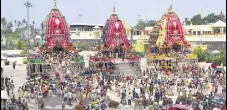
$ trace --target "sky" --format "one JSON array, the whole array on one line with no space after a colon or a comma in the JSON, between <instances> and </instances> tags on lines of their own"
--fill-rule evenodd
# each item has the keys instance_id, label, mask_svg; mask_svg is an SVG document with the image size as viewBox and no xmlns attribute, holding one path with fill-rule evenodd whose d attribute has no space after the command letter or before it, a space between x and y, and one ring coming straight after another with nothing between
<instances>
[{"instance_id":1,"label":"sky","mask_svg":"<svg viewBox=\"0 0 227 110\"><path fill-rule=\"evenodd\" d=\"M106 20L110 17L115 2L116 12L120 19L133 26L137 23L138 19L159 20L163 14L167 11L169 6L172 2L169 0L57 0L57 6L60 11L66 18L68 24L79 23L105 24ZM193 15L200 14L203 16L205 16L210 13L214 13L218 14L222 11L226 16L226 0L173 0L172 5L173 3L173 11L177 14L179 18L183 21L185 17L192 17ZM1 17L5 17L6 19L11 21L18 20L22 21L22 20L27 18L27 10L24 4L27 0L1 0ZM43 21L54 5L54 0L29 0L33 5L30 9L30 23L35 20L36 26L40 27L41 22ZM82 17L77 16L82 14Z\"/></svg>"}]
</instances>

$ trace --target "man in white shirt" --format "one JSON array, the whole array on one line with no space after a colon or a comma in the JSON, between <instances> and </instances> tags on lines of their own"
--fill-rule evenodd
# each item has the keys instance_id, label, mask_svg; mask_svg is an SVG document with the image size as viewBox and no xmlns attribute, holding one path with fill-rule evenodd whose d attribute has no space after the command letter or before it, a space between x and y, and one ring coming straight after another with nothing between
<instances>
[{"instance_id":1,"label":"man in white shirt","mask_svg":"<svg viewBox=\"0 0 227 110\"><path fill-rule=\"evenodd\" d=\"M64 97L64 101L66 101L68 97L67 91L65 90L63 91Z\"/></svg>"},{"instance_id":2,"label":"man in white shirt","mask_svg":"<svg viewBox=\"0 0 227 110\"><path fill-rule=\"evenodd\" d=\"M73 104L71 104L73 97L72 92L70 90L68 93L68 104L71 105Z\"/></svg>"},{"instance_id":3,"label":"man in white shirt","mask_svg":"<svg viewBox=\"0 0 227 110\"><path fill-rule=\"evenodd\" d=\"M132 97L131 93L129 91L129 95L127 95L128 103L128 105L131 105Z\"/></svg>"}]
</instances>

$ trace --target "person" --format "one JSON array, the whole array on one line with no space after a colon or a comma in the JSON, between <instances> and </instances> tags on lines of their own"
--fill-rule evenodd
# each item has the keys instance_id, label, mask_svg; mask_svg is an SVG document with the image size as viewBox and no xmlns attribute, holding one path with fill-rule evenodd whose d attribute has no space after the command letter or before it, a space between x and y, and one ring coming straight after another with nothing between
<instances>
[{"instance_id":1,"label":"person","mask_svg":"<svg viewBox=\"0 0 227 110\"><path fill-rule=\"evenodd\" d=\"M22 102L22 110L25 110L26 109L26 105L25 98Z\"/></svg>"},{"instance_id":2,"label":"person","mask_svg":"<svg viewBox=\"0 0 227 110\"><path fill-rule=\"evenodd\" d=\"M14 94L13 97L11 99L12 104L14 109L16 109L16 99Z\"/></svg>"},{"instance_id":3,"label":"person","mask_svg":"<svg viewBox=\"0 0 227 110\"><path fill-rule=\"evenodd\" d=\"M40 103L41 106L41 108L40 106L41 110L44 110L44 103L41 99L41 103L40 101L41 105Z\"/></svg>"},{"instance_id":4,"label":"person","mask_svg":"<svg viewBox=\"0 0 227 110\"><path fill-rule=\"evenodd\" d=\"M13 105L11 103L8 108L8 110L14 110Z\"/></svg>"},{"instance_id":5,"label":"person","mask_svg":"<svg viewBox=\"0 0 227 110\"><path fill-rule=\"evenodd\" d=\"M159 104L160 94L161 93L157 90L156 90L155 94L155 98L158 105Z\"/></svg>"},{"instance_id":6,"label":"person","mask_svg":"<svg viewBox=\"0 0 227 110\"><path fill-rule=\"evenodd\" d=\"M132 99L130 91L129 94L127 97L128 101L128 105L131 105L131 101Z\"/></svg>"},{"instance_id":7,"label":"person","mask_svg":"<svg viewBox=\"0 0 227 110\"><path fill-rule=\"evenodd\" d=\"M101 110L106 110L107 109L107 105L104 100L103 100L101 104Z\"/></svg>"},{"instance_id":8,"label":"person","mask_svg":"<svg viewBox=\"0 0 227 110\"><path fill-rule=\"evenodd\" d=\"M66 109L65 108L65 101L63 99L62 104L62 110Z\"/></svg>"},{"instance_id":9,"label":"person","mask_svg":"<svg viewBox=\"0 0 227 110\"><path fill-rule=\"evenodd\" d=\"M3 68L1 66L1 76L3 76L3 73L2 75L3 71Z\"/></svg>"},{"instance_id":10,"label":"person","mask_svg":"<svg viewBox=\"0 0 227 110\"><path fill-rule=\"evenodd\" d=\"M63 91L64 97L64 101L66 101L68 97L67 91L65 90Z\"/></svg>"},{"instance_id":11,"label":"person","mask_svg":"<svg viewBox=\"0 0 227 110\"><path fill-rule=\"evenodd\" d=\"M132 92L133 94L133 100L135 98L136 92L134 87Z\"/></svg>"},{"instance_id":12,"label":"person","mask_svg":"<svg viewBox=\"0 0 227 110\"><path fill-rule=\"evenodd\" d=\"M69 105L73 105L71 103L73 98L72 93L70 90L68 93L68 100L69 98L68 103Z\"/></svg>"},{"instance_id":13,"label":"person","mask_svg":"<svg viewBox=\"0 0 227 110\"><path fill-rule=\"evenodd\" d=\"M17 103L19 110L21 110L22 105L21 98L20 96L17 100Z\"/></svg>"},{"instance_id":14,"label":"person","mask_svg":"<svg viewBox=\"0 0 227 110\"><path fill-rule=\"evenodd\" d=\"M13 69L15 69L16 64L16 60L14 63L13 61Z\"/></svg>"}]
</instances>

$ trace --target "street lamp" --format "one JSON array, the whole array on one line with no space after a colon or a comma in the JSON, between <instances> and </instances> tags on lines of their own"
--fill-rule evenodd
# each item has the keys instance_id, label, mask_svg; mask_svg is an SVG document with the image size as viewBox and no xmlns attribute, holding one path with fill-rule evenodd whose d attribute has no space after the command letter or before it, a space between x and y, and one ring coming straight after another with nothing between
<instances>
[{"instance_id":1,"label":"street lamp","mask_svg":"<svg viewBox=\"0 0 227 110\"><path fill-rule=\"evenodd\" d=\"M26 6L27 10L27 60L29 57L29 27L30 29L29 24L29 8L33 6L32 5L28 0L27 2L23 4Z\"/></svg>"},{"instance_id":2,"label":"street lamp","mask_svg":"<svg viewBox=\"0 0 227 110\"><path fill-rule=\"evenodd\" d=\"M96 39L95 45L99 44L98 43L97 40L98 42L98 37L100 37L100 27L98 26L94 26L96 27L93 27L94 34Z\"/></svg>"}]
</instances>

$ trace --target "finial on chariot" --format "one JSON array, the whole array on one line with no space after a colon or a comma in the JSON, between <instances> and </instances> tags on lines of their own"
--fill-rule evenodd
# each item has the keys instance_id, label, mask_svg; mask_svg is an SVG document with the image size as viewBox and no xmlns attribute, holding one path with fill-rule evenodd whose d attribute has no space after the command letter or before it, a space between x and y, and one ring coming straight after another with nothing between
<instances>
[{"instance_id":1,"label":"finial on chariot","mask_svg":"<svg viewBox=\"0 0 227 110\"><path fill-rule=\"evenodd\" d=\"M56 4L56 0L54 0L54 9L53 7L52 11L59 11Z\"/></svg>"},{"instance_id":2,"label":"finial on chariot","mask_svg":"<svg viewBox=\"0 0 227 110\"><path fill-rule=\"evenodd\" d=\"M116 14L115 6L116 2L114 2L114 5L112 14Z\"/></svg>"},{"instance_id":3,"label":"finial on chariot","mask_svg":"<svg viewBox=\"0 0 227 110\"><path fill-rule=\"evenodd\" d=\"M57 8L56 4L56 0L54 0L54 8Z\"/></svg>"},{"instance_id":4,"label":"finial on chariot","mask_svg":"<svg viewBox=\"0 0 227 110\"><path fill-rule=\"evenodd\" d=\"M169 7L168 12L172 12L172 6L173 0L171 0L171 3Z\"/></svg>"}]
</instances>

